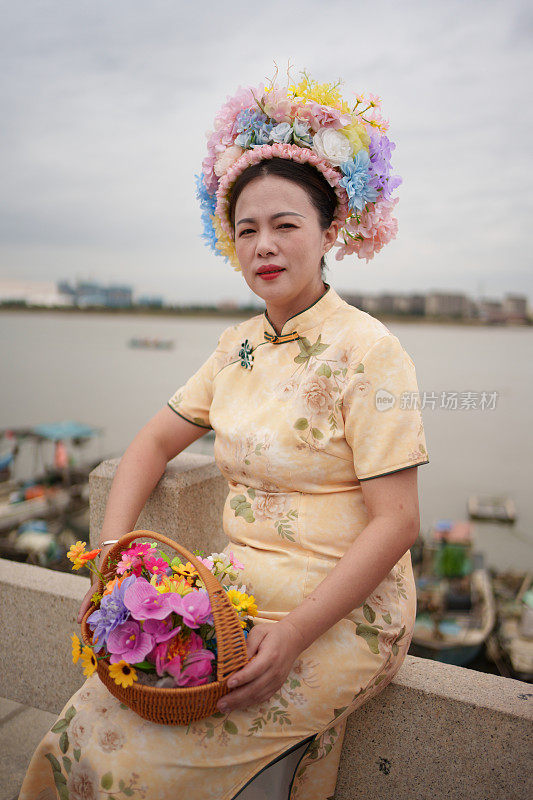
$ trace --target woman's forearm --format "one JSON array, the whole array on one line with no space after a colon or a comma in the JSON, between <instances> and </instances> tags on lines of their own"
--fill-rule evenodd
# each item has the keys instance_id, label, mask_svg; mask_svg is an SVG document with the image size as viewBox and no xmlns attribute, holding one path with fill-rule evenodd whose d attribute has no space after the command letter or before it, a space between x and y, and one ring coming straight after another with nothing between
<instances>
[{"instance_id":1,"label":"woman's forearm","mask_svg":"<svg viewBox=\"0 0 533 800\"><path fill-rule=\"evenodd\" d=\"M398 520L392 517L378 516L370 521L328 575L299 606L287 614L282 621L291 623L301 637L302 651L337 622L348 615L352 610L362 605L365 600L384 579L396 563L412 545L418 533L413 524L407 522L399 526Z\"/></svg>"},{"instance_id":2,"label":"woman's forearm","mask_svg":"<svg viewBox=\"0 0 533 800\"><path fill-rule=\"evenodd\" d=\"M167 456L156 440L147 430L142 430L133 440L124 453L119 464L108 496L103 524L99 537L99 543L108 539L117 539L122 535L134 529L137 520L148 498L165 470L167 463Z\"/></svg>"}]
</instances>

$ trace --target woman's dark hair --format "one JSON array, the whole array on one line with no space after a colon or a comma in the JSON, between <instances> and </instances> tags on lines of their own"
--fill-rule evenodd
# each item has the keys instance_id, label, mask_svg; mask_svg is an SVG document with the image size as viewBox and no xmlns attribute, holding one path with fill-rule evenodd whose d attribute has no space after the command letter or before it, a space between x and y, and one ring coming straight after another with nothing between
<instances>
[{"instance_id":1,"label":"woman's dark hair","mask_svg":"<svg viewBox=\"0 0 533 800\"><path fill-rule=\"evenodd\" d=\"M232 187L229 208L229 216L233 229L235 225L235 209L238 198L243 189L252 181L257 178L271 175L281 177L294 182L306 191L319 216L319 220L322 230L327 230L333 221L337 203L337 197L334 190L321 173L313 166L307 163L301 163L288 159L276 157L269 159L265 159L256 164L251 165L240 174ZM326 266L324 255L320 263L321 271L323 279Z\"/></svg>"}]
</instances>

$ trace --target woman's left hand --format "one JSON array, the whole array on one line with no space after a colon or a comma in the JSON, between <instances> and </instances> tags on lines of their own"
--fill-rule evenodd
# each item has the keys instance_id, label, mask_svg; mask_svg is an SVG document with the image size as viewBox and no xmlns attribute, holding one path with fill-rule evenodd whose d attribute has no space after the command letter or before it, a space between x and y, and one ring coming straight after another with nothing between
<instances>
[{"instance_id":1,"label":"woman's left hand","mask_svg":"<svg viewBox=\"0 0 533 800\"><path fill-rule=\"evenodd\" d=\"M303 638L293 624L284 620L273 623L259 623L252 628L246 640L248 658L252 660L244 667L230 676L228 680L229 693L222 697L217 704L218 710L226 713L268 700L284 683L294 662L303 649Z\"/></svg>"}]
</instances>

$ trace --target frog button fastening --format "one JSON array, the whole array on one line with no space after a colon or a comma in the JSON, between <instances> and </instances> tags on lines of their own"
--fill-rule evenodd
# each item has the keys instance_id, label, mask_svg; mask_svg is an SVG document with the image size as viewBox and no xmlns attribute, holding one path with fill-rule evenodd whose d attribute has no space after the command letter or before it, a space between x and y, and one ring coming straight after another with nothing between
<instances>
[{"instance_id":1,"label":"frog button fastening","mask_svg":"<svg viewBox=\"0 0 533 800\"><path fill-rule=\"evenodd\" d=\"M252 347L247 339L245 339L240 348L238 355L241 360L241 366L247 369L252 369L254 357L252 353L253 348Z\"/></svg>"}]
</instances>

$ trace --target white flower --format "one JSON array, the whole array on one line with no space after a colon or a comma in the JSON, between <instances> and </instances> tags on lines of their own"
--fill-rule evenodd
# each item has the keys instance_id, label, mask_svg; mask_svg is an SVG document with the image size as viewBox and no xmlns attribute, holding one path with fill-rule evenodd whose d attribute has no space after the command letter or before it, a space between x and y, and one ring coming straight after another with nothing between
<instances>
[{"instance_id":1,"label":"white flower","mask_svg":"<svg viewBox=\"0 0 533 800\"><path fill-rule=\"evenodd\" d=\"M274 142L281 143L289 143L292 137L293 131L292 126L286 122L282 122L277 125L272 129L270 133L270 137Z\"/></svg>"},{"instance_id":2,"label":"white flower","mask_svg":"<svg viewBox=\"0 0 533 800\"><path fill-rule=\"evenodd\" d=\"M67 787L69 794L70 800L98 800L100 795L98 775L87 759L83 759L78 763L73 760L70 774L67 779Z\"/></svg>"},{"instance_id":3,"label":"white flower","mask_svg":"<svg viewBox=\"0 0 533 800\"><path fill-rule=\"evenodd\" d=\"M244 150L237 145L232 145L225 150L217 159L213 168L217 177L222 177L233 164L243 154Z\"/></svg>"},{"instance_id":4,"label":"white flower","mask_svg":"<svg viewBox=\"0 0 533 800\"><path fill-rule=\"evenodd\" d=\"M265 494L263 495L257 494L252 503L252 509L255 517L259 519L277 519L283 517L287 509L288 498L284 495L278 494Z\"/></svg>"},{"instance_id":5,"label":"white flower","mask_svg":"<svg viewBox=\"0 0 533 800\"><path fill-rule=\"evenodd\" d=\"M104 726L99 728L97 732L97 739L99 747L105 752L112 752L123 748L125 741L125 736L121 727L115 723L111 722Z\"/></svg>"},{"instance_id":6,"label":"white flower","mask_svg":"<svg viewBox=\"0 0 533 800\"><path fill-rule=\"evenodd\" d=\"M289 379L289 380L276 384L273 388L273 392L277 399L284 401L291 399L297 392L299 386L298 382L294 379Z\"/></svg>"},{"instance_id":7,"label":"white flower","mask_svg":"<svg viewBox=\"0 0 533 800\"><path fill-rule=\"evenodd\" d=\"M80 749L89 741L92 731L92 723L88 712L80 711L75 715L70 724L69 729L69 738L75 748Z\"/></svg>"},{"instance_id":8,"label":"white flower","mask_svg":"<svg viewBox=\"0 0 533 800\"><path fill-rule=\"evenodd\" d=\"M339 166L345 162L353 160L352 147L347 137L339 131L331 128L320 128L313 138L313 148L318 156L325 159L335 166Z\"/></svg>"},{"instance_id":9,"label":"white flower","mask_svg":"<svg viewBox=\"0 0 533 800\"><path fill-rule=\"evenodd\" d=\"M334 403L334 399L333 395L334 385L331 380L322 375L312 374L301 386L301 396L304 408L312 414L323 416L327 414L332 410Z\"/></svg>"}]
</instances>

